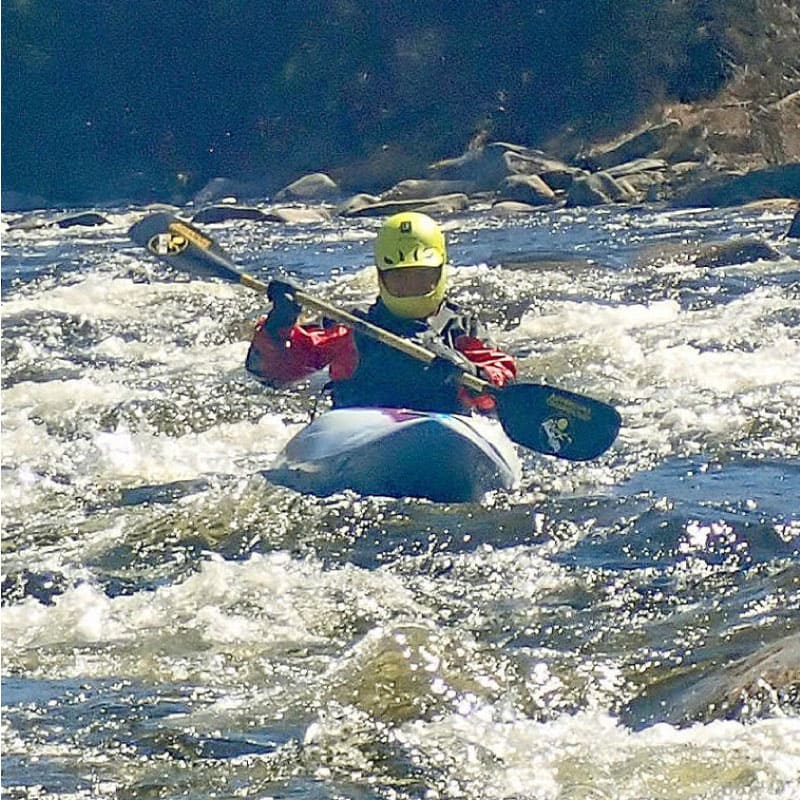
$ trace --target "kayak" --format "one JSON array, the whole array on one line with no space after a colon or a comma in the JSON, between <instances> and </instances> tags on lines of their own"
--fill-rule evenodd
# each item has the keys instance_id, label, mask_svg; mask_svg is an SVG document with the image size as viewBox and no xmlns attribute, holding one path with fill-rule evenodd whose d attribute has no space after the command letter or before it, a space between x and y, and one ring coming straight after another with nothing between
<instances>
[{"instance_id":1,"label":"kayak","mask_svg":"<svg viewBox=\"0 0 800 800\"><path fill-rule=\"evenodd\" d=\"M425 498L439 502L479 501L489 491L511 489L518 485L521 475L521 466L515 446L495 420L484 417L383 408L344 408L327 411L298 432L287 444L266 476L272 482L301 492L324 496L350 489L364 495Z\"/></svg>"}]
</instances>

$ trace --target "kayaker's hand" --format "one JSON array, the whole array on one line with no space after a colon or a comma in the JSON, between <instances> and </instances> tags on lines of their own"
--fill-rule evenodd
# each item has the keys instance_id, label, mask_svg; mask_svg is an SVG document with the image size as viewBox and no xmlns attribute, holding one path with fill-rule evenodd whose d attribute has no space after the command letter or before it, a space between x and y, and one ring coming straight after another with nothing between
<instances>
[{"instance_id":1,"label":"kayaker's hand","mask_svg":"<svg viewBox=\"0 0 800 800\"><path fill-rule=\"evenodd\" d=\"M472 338L483 339L486 332L476 316L469 314L462 314L452 319L446 326L445 330L449 341L454 343L461 337L466 336Z\"/></svg>"},{"instance_id":2,"label":"kayaker's hand","mask_svg":"<svg viewBox=\"0 0 800 800\"><path fill-rule=\"evenodd\" d=\"M296 323L302 308L295 300L296 287L288 281L274 280L269 283L267 290L267 297L272 303L272 308L264 324L264 330L274 338L279 338L278 331L292 326Z\"/></svg>"},{"instance_id":3,"label":"kayaker's hand","mask_svg":"<svg viewBox=\"0 0 800 800\"><path fill-rule=\"evenodd\" d=\"M477 367L469 361L438 355L430 363L425 371L435 380L455 386L459 384L461 376L465 372L473 375L477 375Z\"/></svg>"}]
</instances>

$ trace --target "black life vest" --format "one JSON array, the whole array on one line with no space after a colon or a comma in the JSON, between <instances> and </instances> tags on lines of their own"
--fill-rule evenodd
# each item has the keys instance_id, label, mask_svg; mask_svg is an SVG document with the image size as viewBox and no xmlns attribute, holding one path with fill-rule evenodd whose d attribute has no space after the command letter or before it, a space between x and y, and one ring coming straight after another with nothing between
<instances>
[{"instance_id":1,"label":"black life vest","mask_svg":"<svg viewBox=\"0 0 800 800\"><path fill-rule=\"evenodd\" d=\"M452 413L464 410L458 400L458 387L444 383L428 374L426 364L354 330L355 342L359 356L358 367L349 379L332 382L331 387L334 407L349 407L358 406L403 408L444 413ZM485 330L475 316L464 312L455 304L445 301L435 316L424 320L406 319L395 316L378 300L367 312L355 310L355 314L391 332L417 342L435 353L446 354L469 365L468 360L455 349L455 340L465 333L485 341Z\"/></svg>"}]
</instances>

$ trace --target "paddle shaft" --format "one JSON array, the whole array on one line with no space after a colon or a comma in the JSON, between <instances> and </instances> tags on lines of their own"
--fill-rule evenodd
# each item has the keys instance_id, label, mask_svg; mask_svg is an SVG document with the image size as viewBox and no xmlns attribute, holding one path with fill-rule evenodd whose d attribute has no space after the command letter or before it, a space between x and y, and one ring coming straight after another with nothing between
<instances>
[{"instance_id":1,"label":"paddle shaft","mask_svg":"<svg viewBox=\"0 0 800 800\"><path fill-rule=\"evenodd\" d=\"M432 362L436 355L423 346L379 327L344 310L340 309L306 293L298 288L293 291L293 298L301 305L316 311L328 318L347 325L374 339L402 352L411 357L428 364ZM254 276L239 270L216 254L210 254L220 269L220 277L227 277L248 288L266 294L268 285ZM478 392L484 392L492 388L492 384L463 371L458 381L468 388Z\"/></svg>"}]
</instances>

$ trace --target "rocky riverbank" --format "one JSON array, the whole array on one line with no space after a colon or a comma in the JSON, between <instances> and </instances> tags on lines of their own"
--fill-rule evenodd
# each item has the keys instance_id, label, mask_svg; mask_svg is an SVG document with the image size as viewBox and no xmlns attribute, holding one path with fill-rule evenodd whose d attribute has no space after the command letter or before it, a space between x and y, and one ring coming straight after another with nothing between
<instances>
[{"instance_id":1,"label":"rocky riverbank","mask_svg":"<svg viewBox=\"0 0 800 800\"><path fill-rule=\"evenodd\" d=\"M385 215L409 208L439 215L477 208L499 215L535 213L543 209L611 204L661 203L675 207L724 207L777 198L800 201L800 91L772 103L772 115L755 122L735 102L731 107L671 108L664 112L672 115L657 123L645 125L621 137L564 155L564 145L549 152L519 144L496 141L471 147L462 154L435 162L375 193L368 189L380 181L381 163L303 175L276 193L263 209L258 185L224 178L214 179L192 198L197 222L212 222L236 217L293 222L313 221L316 214L334 214L348 217ZM779 158L772 161L758 144L771 137ZM322 210L309 213L308 205L322 206ZM257 201L256 207L246 206L246 200Z\"/></svg>"}]
</instances>

